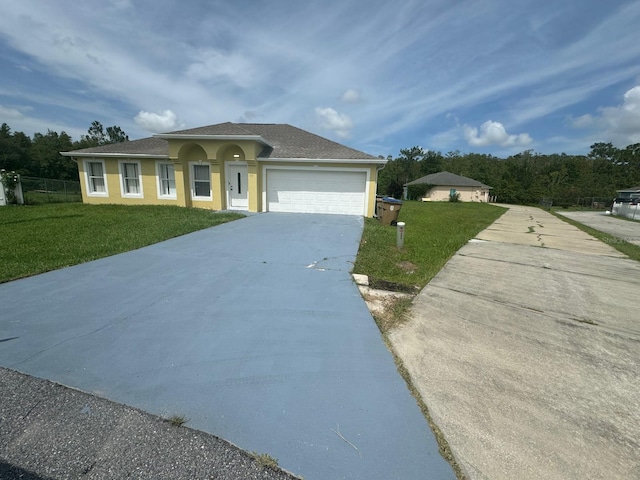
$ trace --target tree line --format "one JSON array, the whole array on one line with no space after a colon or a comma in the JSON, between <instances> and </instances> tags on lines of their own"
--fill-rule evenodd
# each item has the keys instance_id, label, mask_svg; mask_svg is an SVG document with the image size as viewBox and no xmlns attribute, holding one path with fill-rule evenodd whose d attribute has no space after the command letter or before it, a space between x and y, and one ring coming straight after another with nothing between
<instances>
[{"instance_id":1,"label":"tree line","mask_svg":"<svg viewBox=\"0 0 640 480\"><path fill-rule=\"evenodd\" d=\"M406 183L432 173L447 171L477 180L492 187L491 194L501 202L521 204L533 204L544 198L553 199L555 204L574 204L577 199L590 197L613 198L616 194L616 190L640 185L640 142L620 149L609 143L594 143L588 155L541 154L528 150L504 159L487 154L465 153L456 150L445 154L416 147L401 149L398 157L387 156L388 163L378 176L378 193L401 198ZM37 133L30 137L22 132L12 132L8 124L3 123L0 129L0 169L16 172L21 175L66 180L78 180L78 166L70 158L61 156L58 152L98 146L128 140L126 133L118 126L105 127L95 120L80 140L74 141L67 133L48 130L46 134Z\"/></svg>"},{"instance_id":2,"label":"tree line","mask_svg":"<svg viewBox=\"0 0 640 480\"><path fill-rule=\"evenodd\" d=\"M59 152L79 149L126 141L128 137L124 131L118 126L112 126L105 129L100 122L94 121L89 128L86 135L82 135L80 140L74 141L64 130L60 133L50 130L45 134L35 133L32 138L20 131L12 132L8 123L3 123L0 127L0 168L9 171L14 171L20 175L65 180L78 180L78 171L77 166L71 158L62 156Z\"/></svg>"},{"instance_id":3,"label":"tree line","mask_svg":"<svg viewBox=\"0 0 640 480\"><path fill-rule=\"evenodd\" d=\"M490 155L455 151L444 154L415 147L401 150L397 158L388 157L388 164L379 172L377 193L401 198L404 184L429 174L446 171L474 179L492 187L491 194L500 202L520 204L536 204L543 198L553 199L554 204L575 204L578 199L591 197L602 198L614 198L617 190L640 185L640 143L618 148L609 143L594 143L588 155L541 154L528 150L504 159Z\"/></svg>"}]
</instances>

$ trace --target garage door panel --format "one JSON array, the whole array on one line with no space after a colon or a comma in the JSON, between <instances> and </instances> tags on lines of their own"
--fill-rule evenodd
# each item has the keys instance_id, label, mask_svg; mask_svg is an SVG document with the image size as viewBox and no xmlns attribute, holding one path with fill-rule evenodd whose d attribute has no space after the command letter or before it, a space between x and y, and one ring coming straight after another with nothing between
<instances>
[{"instance_id":1,"label":"garage door panel","mask_svg":"<svg viewBox=\"0 0 640 480\"><path fill-rule=\"evenodd\" d=\"M366 173L349 171L327 171L276 169L269 169L267 173L267 206L269 211L280 212L364 215L366 202Z\"/></svg>"}]
</instances>

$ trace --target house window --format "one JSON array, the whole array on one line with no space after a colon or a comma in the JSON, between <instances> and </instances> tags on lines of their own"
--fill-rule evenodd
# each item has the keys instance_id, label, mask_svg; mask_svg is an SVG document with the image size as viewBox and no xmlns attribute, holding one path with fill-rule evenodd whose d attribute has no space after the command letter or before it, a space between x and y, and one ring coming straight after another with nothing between
<instances>
[{"instance_id":1,"label":"house window","mask_svg":"<svg viewBox=\"0 0 640 480\"><path fill-rule=\"evenodd\" d=\"M177 198L176 192L175 175L174 167L173 163L157 162L157 169L158 193L159 198L169 198L173 199Z\"/></svg>"},{"instance_id":2,"label":"house window","mask_svg":"<svg viewBox=\"0 0 640 480\"><path fill-rule=\"evenodd\" d=\"M211 200L211 181L210 164L192 164L192 195L194 199L204 199Z\"/></svg>"},{"instance_id":3,"label":"house window","mask_svg":"<svg viewBox=\"0 0 640 480\"><path fill-rule=\"evenodd\" d=\"M123 197L143 197L142 184L140 176L140 166L139 162L123 161L120 164L121 190Z\"/></svg>"},{"instance_id":4,"label":"house window","mask_svg":"<svg viewBox=\"0 0 640 480\"><path fill-rule=\"evenodd\" d=\"M106 182L104 162L100 161L85 161L85 170L87 190L87 194L90 196L108 196L107 186Z\"/></svg>"}]
</instances>

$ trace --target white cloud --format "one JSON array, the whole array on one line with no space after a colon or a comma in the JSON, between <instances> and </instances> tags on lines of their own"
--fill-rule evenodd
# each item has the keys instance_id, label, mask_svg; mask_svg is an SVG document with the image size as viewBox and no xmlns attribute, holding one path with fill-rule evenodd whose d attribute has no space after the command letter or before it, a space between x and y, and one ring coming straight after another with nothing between
<instances>
[{"instance_id":1,"label":"white cloud","mask_svg":"<svg viewBox=\"0 0 640 480\"><path fill-rule=\"evenodd\" d=\"M134 119L137 125L146 130L154 133L167 132L178 128L182 128L184 125L179 122L176 114L168 109L159 114L151 112L141 111L138 113Z\"/></svg>"},{"instance_id":2,"label":"white cloud","mask_svg":"<svg viewBox=\"0 0 640 480\"><path fill-rule=\"evenodd\" d=\"M239 118L238 116L237 122L240 123L256 123L260 117L260 113L259 115L256 111L246 110Z\"/></svg>"},{"instance_id":3,"label":"white cloud","mask_svg":"<svg viewBox=\"0 0 640 480\"><path fill-rule=\"evenodd\" d=\"M349 89L345 91L341 97L342 102L352 104L359 103L363 101L361 94L358 90L353 89Z\"/></svg>"},{"instance_id":4,"label":"white cloud","mask_svg":"<svg viewBox=\"0 0 640 480\"><path fill-rule=\"evenodd\" d=\"M0 18L1 43L15 63L22 60L34 73L27 83L20 68L7 68L0 89L9 91L5 105L24 97L37 106L40 117L69 119L74 112L81 127L93 120L96 112L127 129L132 138L144 133L130 112L179 112L190 127L240 118L250 120L247 109L270 121L285 122L312 130L319 125L313 109L332 97L349 117L321 109L322 123L348 137L355 122L359 134L352 137L354 146L393 144L395 150L415 143L415 131L439 131L442 116L448 112L469 118L500 118L510 129L527 132L536 138L536 149L542 141L532 122L544 118L546 131L561 131L563 126L554 123L582 101L613 105L614 101L598 99L603 90L637 76L640 42L634 41L640 16L640 2L630 2L616 9L603 7L601 0L585 0L592 8L567 6L567 2L549 2L542 11L530 2L519 4L505 17L501 2L402 2L330 0L322 7L309 2L292 9L286 1L258 2L248 17L237 2L170 4L150 16L140 0L107 0L102 9L95 9L90 2L22 0L8 3ZM455 144L450 148L464 148L464 121ZM52 98L61 110L47 115L42 106L52 107ZM479 124L473 141L483 142ZM362 8L378 12L363 19ZM525 142L527 137L516 136L513 142ZM270 29L256 28L256 20Z\"/></svg>"},{"instance_id":5,"label":"white cloud","mask_svg":"<svg viewBox=\"0 0 640 480\"><path fill-rule=\"evenodd\" d=\"M640 85L634 87L626 92L624 96L623 104L615 107L606 107L601 109L601 114L602 118L606 123L612 133L632 136L636 138L640 135Z\"/></svg>"},{"instance_id":6,"label":"white cloud","mask_svg":"<svg viewBox=\"0 0 640 480\"><path fill-rule=\"evenodd\" d=\"M512 135L508 134L504 126L499 122L488 120L481 125L479 132L477 128L464 125L464 132L465 138L470 145L475 146L488 146L492 145L507 146L525 146L531 143L532 139L528 133L524 133L516 135Z\"/></svg>"},{"instance_id":7,"label":"white cloud","mask_svg":"<svg viewBox=\"0 0 640 480\"><path fill-rule=\"evenodd\" d=\"M324 108L318 107L315 110L316 114L320 117L322 127L334 131L340 138L349 138L353 126L353 122L347 115L338 113L337 111L329 107Z\"/></svg>"},{"instance_id":8,"label":"white cloud","mask_svg":"<svg viewBox=\"0 0 640 480\"><path fill-rule=\"evenodd\" d=\"M197 61L189 65L186 72L187 76L197 81L203 82L230 81L242 87L246 87L250 86L256 77L256 73L251 61L240 53L227 55L215 49L209 48L197 51Z\"/></svg>"},{"instance_id":9,"label":"white cloud","mask_svg":"<svg viewBox=\"0 0 640 480\"><path fill-rule=\"evenodd\" d=\"M593 126L595 122L595 118L590 114L586 114L575 118L571 118L570 121L573 126L579 128L585 128Z\"/></svg>"},{"instance_id":10,"label":"white cloud","mask_svg":"<svg viewBox=\"0 0 640 480\"><path fill-rule=\"evenodd\" d=\"M1 105L0 106L0 118L7 120L19 119L23 118L23 114L15 108L5 107Z\"/></svg>"},{"instance_id":11,"label":"white cloud","mask_svg":"<svg viewBox=\"0 0 640 480\"><path fill-rule=\"evenodd\" d=\"M632 143L640 142L640 85L637 85L626 92L623 97L623 103L617 106L613 106L600 108L598 115L586 114L575 118L571 118L570 123L577 128L589 128L594 130L594 134L599 136L598 141L610 141L619 146L625 146Z\"/></svg>"}]
</instances>

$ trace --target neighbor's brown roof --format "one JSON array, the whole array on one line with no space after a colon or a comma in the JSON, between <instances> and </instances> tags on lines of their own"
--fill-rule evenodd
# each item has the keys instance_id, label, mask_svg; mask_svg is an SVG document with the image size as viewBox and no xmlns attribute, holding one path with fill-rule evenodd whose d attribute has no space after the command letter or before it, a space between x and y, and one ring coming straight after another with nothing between
<instances>
[{"instance_id":1,"label":"neighbor's brown roof","mask_svg":"<svg viewBox=\"0 0 640 480\"><path fill-rule=\"evenodd\" d=\"M406 185L421 184L428 184L436 186L447 186L470 187L478 187L491 188L491 187L473 179L448 172L443 171L422 177L408 183Z\"/></svg>"},{"instance_id":2,"label":"neighbor's brown roof","mask_svg":"<svg viewBox=\"0 0 640 480\"><path fill-rule=\"evenodd\" d=\"M258 158L273 158L330 159L361 160L365 159L378 160L378 158L290 125L286 124L267 124L235 123L224 123L171 132L165 135L206 136L260 136L269 146L265 146ZM66 153L84 154L107 154L140 155L144 154L155 155L168 155L168 145L167 140L155 137L78 150Z\"/></svg>"}]
</instances>

